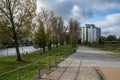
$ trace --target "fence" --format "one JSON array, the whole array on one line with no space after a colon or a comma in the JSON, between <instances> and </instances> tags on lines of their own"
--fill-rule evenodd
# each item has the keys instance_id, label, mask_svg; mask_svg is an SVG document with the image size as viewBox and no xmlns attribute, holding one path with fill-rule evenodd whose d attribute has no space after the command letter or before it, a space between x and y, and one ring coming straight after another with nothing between
<instances>
[{"instance_id":1,"label":"fence","mask_svg":"<svg viewBox=\"0 0 120 80\"><path fill-rule=\"evenodd\" d=\"M50 71L52 67L56 66L59 62L63 60L68 56L75 51L75 48L73 48L70 50L66 49L66 50L65 54L64 52L55 53L55 52L51 54L48 54L50 55L43 60L39 60L33 63L29 64L25 66L19 67L16 69L10 70L12 71L5 72L1 74L0 75L0 80L30 80L34 78L35 77L41 78L40 77L42 76L40 75L47 71Z\"/></svg>"}]
</instances>

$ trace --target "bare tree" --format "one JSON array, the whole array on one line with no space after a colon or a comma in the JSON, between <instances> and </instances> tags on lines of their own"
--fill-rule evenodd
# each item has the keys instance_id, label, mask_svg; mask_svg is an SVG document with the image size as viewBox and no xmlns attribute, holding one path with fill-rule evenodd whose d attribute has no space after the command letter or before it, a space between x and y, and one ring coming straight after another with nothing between
<instances>
[{"instance_id":1,"label":"bare tree","mask_svg":"<svg viewBox=\"0 0 120 80\"><path fill-rule=\"evenodd\" d=\"M73 47L76 46L77 40L78 42L79 34L79 22L76 20L70 19L69 22L70 31L69 29L70 40L70 44L71 43Z\"/></svg>"},{"instance_id":2,"label":"bare tree","mask_svg":"<svg viewBox=\"0 0 120 80\"><path fill-rule=\"evenodd\" d=\"M36 4L36 0L0 0L0 14L4 14L2 15L5 16L6 20L7 18L8 23L7 27L10 29L11 33L9 35L14 41L16 49L17 57L18 58L15 60L20 61L22 60L20 55L19 48L19 38L22 38L23 34L24 35L30 34L29 33L31 29L32 25L31 25L33 17L35 16Z\"/></svg>"},{"instance_id":3,"label":"bare tree","mask_svg":"<svg viewBox=\"0 0 120 80\"><path fill-rule=\"evenodd\" d=\"M58 21L58 29L59 41L60 45L63 45L65 41L65 35L66 29L64 25L64 22L61 16L60 18L59 16Z\"/></svg>"},{"instance_id":4,"label":"bare tree","mask_svg":"<svg viewBox=\"0 0 120 80\"><path fill-rule=\"evenodd\" d=\"M58 43L59 41L58 36L59 38L58 31L58 17L54 16L52 19L52 24L51 22L52 30L52 36L53 34L52 42L55 46L56 44L56 47L58 47Z\"/></svg>"}]
</instances>

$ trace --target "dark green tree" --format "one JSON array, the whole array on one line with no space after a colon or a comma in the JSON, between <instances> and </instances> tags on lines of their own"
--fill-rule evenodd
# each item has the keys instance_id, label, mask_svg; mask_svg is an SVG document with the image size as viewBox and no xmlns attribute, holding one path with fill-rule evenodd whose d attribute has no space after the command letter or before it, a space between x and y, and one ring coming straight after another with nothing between
<instances>
[{"instance_id":1,"label":"dark green tree","mask_svg":"<svg viewBox=\"0 0 120 80\"><path fill-rule=\"evenodd\" d=\"M9 36L9 35L11 32L9 28L7 27L8 23L7 21L3 20L1 20L0 23L0 45L2 46L10 44L12 42L12 38L10 37Z\"/></svg>"},{"instance_id":2,"label":"dark green tree","mask_svg":"<svg viewBox=\"0 0 120 80\"><path fill-rule=\"evenodd\" d=\"M45 30L42 22L39 20L38 27L37 31L34 33L33 43L34 43L35 48L43 48L43 53L45 53L46 41Z\"/></svg>"},{"instance_id":3,"label":"dark green tree","mask_svg":"<svg viewBox=\"0 0 120 80\"><path fill-rule=\"evenodd\" d=\"M99 44L105 44L106 40L106 37L104 36L100 36L99 40Z\"/></svg>"},{"instance_id":4,"label":"dark green tree","mask_svg":"<svg viewBox=\"0 0 120 80\"><path fill-rule=\"evenodd\" d=\"M109 41L117 41L117 39L115 35L108 35L106 40Z\"/></svg>"},{"instance_id":5,"label":"dark green tree","mask_svg":"<svg viewBox=\"0 0 120 80\"><path fill-rule=\"evenodd\" d=\"M48 48L48 50L51 50L53 48L51 47L52 41L52 36L53 38L52 34L53 32L52 31L51 22L52 24L52 19L54 15L53 11L50 10L46 8L41 8L41 12L38 14L40 15L39 18L43 24L43 26L45 30L45 36L47 37L46 40L46 45Z\"/></svg>"},{"instance_id":6,"label":"dark green tree","mask_svg":"<svg viewBox=\"0 0 120 80\"><path fill-rule=\"evenodd\" d=\"M117 39L118 43L120 43L120 37Z\"/></svg>"}]
</instances>

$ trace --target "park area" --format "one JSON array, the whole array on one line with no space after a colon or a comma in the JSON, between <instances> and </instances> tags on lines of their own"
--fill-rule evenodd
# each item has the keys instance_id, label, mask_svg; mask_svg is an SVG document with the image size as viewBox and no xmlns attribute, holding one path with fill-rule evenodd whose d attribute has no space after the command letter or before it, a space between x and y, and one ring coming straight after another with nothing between
<instances>
[{"instance_id":1,"label":"park area","mask_svg":"<svg viewBox=\"0 0 120 80\"><path fill-rule=\"evenodd\" d=\"M63 46L58 47L60 48L56 48L51 51L47 51L46 53L42 53L42 51L32 52L34 53L28 54L24 54L21 56L23 59L24 60L20 62L16 62L16 60L15 62L16 56L10 56L4 57L0 57L0 80L15 80L19 79L24 80L22 79L27 80L29 80L37 76L37 74L41 74L40 73L45 71L43 70L50 70L48 69L54 66L58 64L57 63L64 59L66 57L72 52L72 48L71 45L65 45Z\"/></svg>"}]
</instances>

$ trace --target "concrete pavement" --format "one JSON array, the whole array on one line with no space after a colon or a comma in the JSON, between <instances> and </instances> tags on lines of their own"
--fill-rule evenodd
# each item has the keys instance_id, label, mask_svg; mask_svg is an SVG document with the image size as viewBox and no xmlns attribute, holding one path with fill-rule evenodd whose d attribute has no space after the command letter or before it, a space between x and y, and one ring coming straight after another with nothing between
<instances>
[{"instance_id":1,"label":"concrete pavement","mask_svg":"<svg viewBox=\"0 0 120 80\"><path fill-rule=\"evenodd\" d=\"M58 68L54 68L52 72L49 74L45 74L42 79L39 80L102 80L101 75L98 73L101 72L102 72L102 77L103 75L104 79L109 80L120 80L119 74L120 74L119 67L120 69L120 56L114 55L115 54L111 54L108 52L99 50L91 48L85 47L81 46L83 47L79 47L79 48L76 53L75 53L71 55L66 59L59 64L58 63ZM100 71L98 72L98 67ZM117 71L118 73L116 73Z\"/></svg>"},{"instance_id":2,"label":"concrete pavement","mask_svg":"<svg viewBox=\"0 0 120 80\"><path fill-rule=\"evenodd\" d=\"M102 80L101 77L95 67L83 66L82 65L84 61L84 57L80 57L82 56L82 52L80 52L81 47L79 47L79 48L76 53L75 53L71 55L66 59L60 63L58 64L58 68L55 68L51 70L53 71L49 74L44 74L40 80Z\"/></svg>"}]
</instances>

